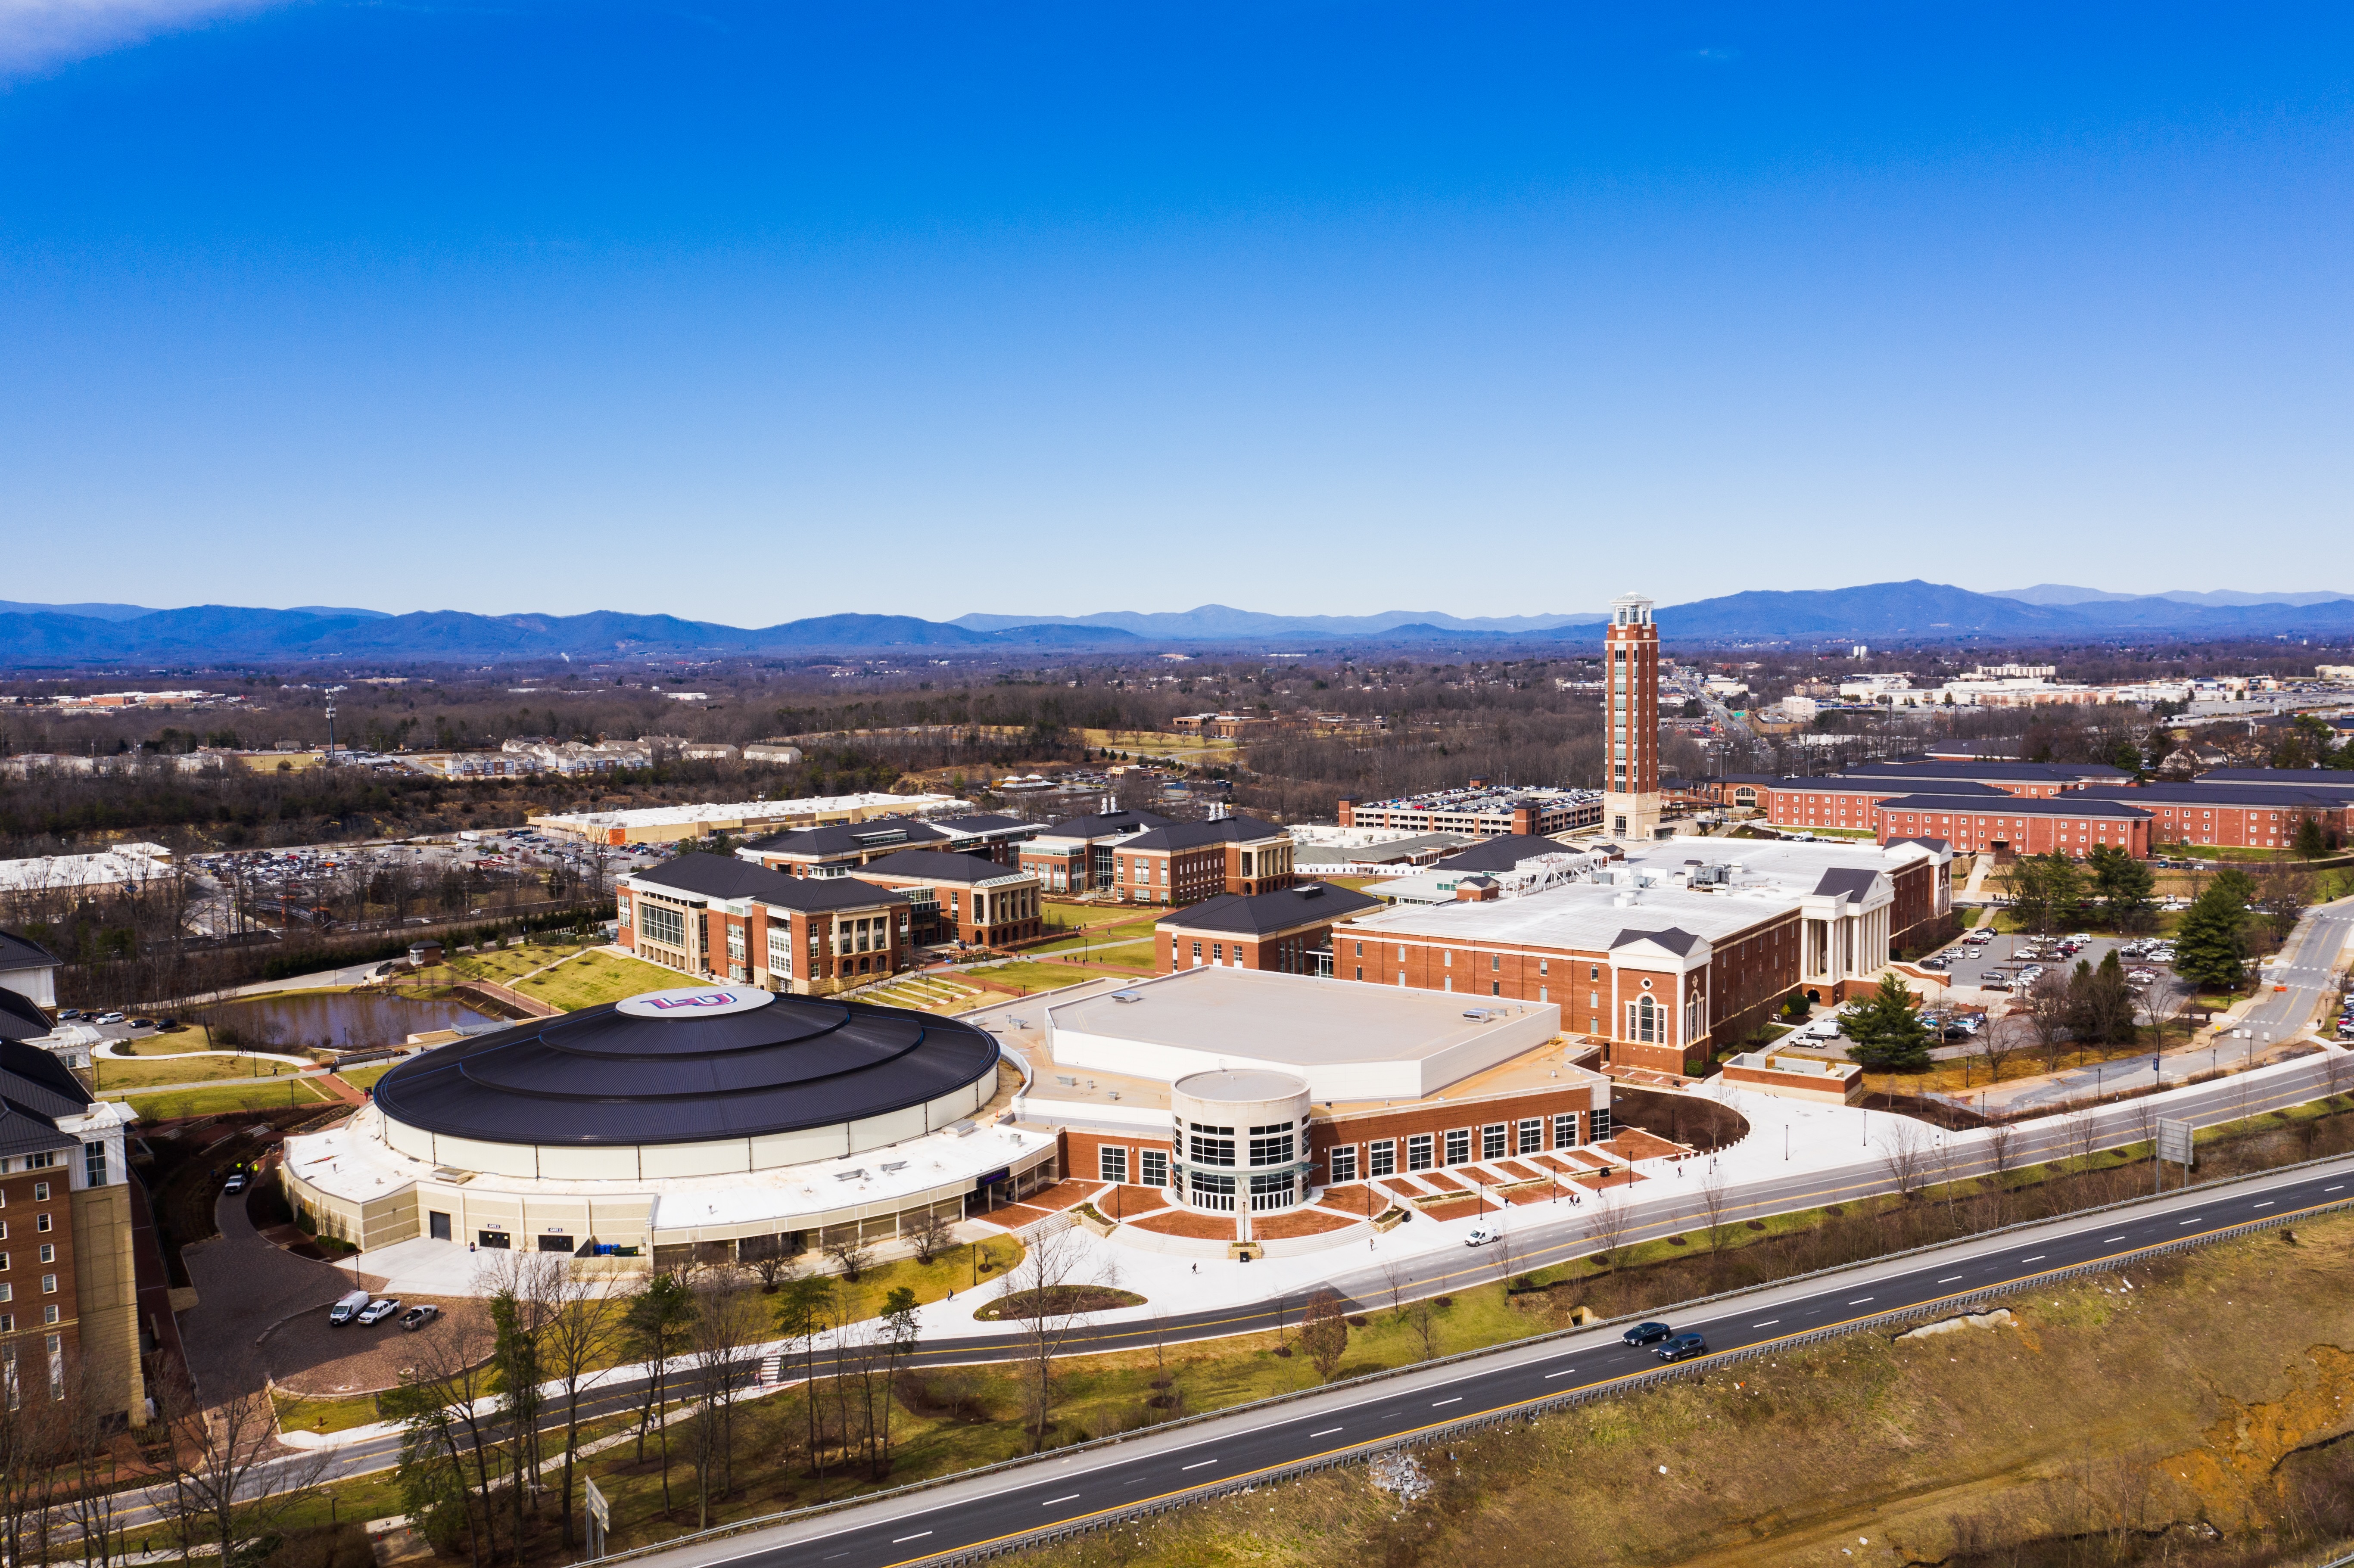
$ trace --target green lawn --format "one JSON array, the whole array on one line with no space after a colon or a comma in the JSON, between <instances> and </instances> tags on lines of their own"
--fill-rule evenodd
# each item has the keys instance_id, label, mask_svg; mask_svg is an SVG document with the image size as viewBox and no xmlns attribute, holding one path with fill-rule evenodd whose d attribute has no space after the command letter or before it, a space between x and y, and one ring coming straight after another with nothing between
<instances>
[{"instance_id":1,"label":"green lawn","mask_svg":"<svg viewBox=\"0 0 2354 1568\"><path fill-rule=\"evenodd\" d=\"M93 1056L96 1087L103 1094L119 1095L126 1091L162 1085L225 1080L267 1080L292 1075L297 1069L281 1063L263 1061L252 1057L192 1056L182 1055L126 1062Z\"/></svg>"},{"instance_id":2,"label":"green lawn","mask_svg":"<svg viewBox=\"0 0 2354 1568\"><path fill-rule=\"evenodd\" d=\"M514 990L568 1012L620 1000L644 991L672 988L684 983L684 978L674 971L640 960L600 951L589 951L567 960L546 972L514 983Z\"/></svg>"},{"instance_id":3,"label":"green lawn","mask_svg":"<svg viewBox=\"0 0 2354 1568\"><path fill-rule=\"evenodd\" d=\"M1056 989L1103 977L1078 966L1016 960L975 970L965 978L994 990L1021 993Z\"/></svg>"},{"instance_id":4,"label":"green lawn","mask_svg":"<svg viewBox=\"0 0 2354 1568\"><path fill-rule=\"evenodd\" d=\"M108 1092L104 1098L125 1098L141 1118L147 1121L330 1102L334 1097L303 1080L283 1078L264 1080L152 1095L126 1097Z\"/></svg>"},{"instance_id":5,"label":"green lawn","mask_svg":"<svg viewBox=\"0 0 2354 1568\"><path fill-rule=\"evenodd\" d=\"M338 1432L374 1423L381 1419L374 1393L343 1398L302 1398L273 1391L272 1400L281 1431Z\"/></svg>"},{"instance_id":6,"label":"green lawn","mask_svg":"<svg viewBox=\"0 0 2354 1568\"><path fill-rule=\"evenodd\" d=\"M1106 944L1119 945L1141 941L1150 946L1158 911L1138 916L1134 911L1128 911L1126 919L1094 923L1084 932L1024 949L1026 953L1058 955L1076 953L1091 948L1101 949Z\"/></svg>"}]
</instances>

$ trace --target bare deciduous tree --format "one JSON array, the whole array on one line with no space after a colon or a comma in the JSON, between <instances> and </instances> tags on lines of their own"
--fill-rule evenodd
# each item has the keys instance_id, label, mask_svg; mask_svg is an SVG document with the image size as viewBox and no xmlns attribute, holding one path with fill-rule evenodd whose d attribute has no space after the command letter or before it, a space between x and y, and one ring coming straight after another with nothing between
<instances>
[{"instance_id":1,"label":"bare deciduous tree","mask_svg":"<svg viewBox=\"0 0 2354 1568\"><path fill-rule=\"evenodd\" d=\"M1726 1173L1712 1160L1698 1185L1702 1213L1704 1235L1712 1255L1718 1255L1732 1234L1730 1187Z\"/></svg>"},{"instance_id":2,"label":"bare deciduous tree","mask_svg":"<svg viewBox=\"0 0 2354 1568\"><path fill-rule=\"evenodd\" d=\"M1895 1186L1899 1198L1910 1198L1921 1186L1930 1149L1929 1138L1918 1122L1902 1117L1885 1119L1883 1128L1875 1138L1882 1168Z\"/></svg>"},{"instance_id":3,"label":"bare deciduous tree","mask_svg":"<svg viewBox=\"0 0 2354 1568\"><path fill-rule=\"evenodd\" d=\"M1059 1230L1043 1229L1029 1235L1025 1254L1009 1273L1002 1298L1021 1304L1018 1319L1022 1334L1021 1361L1032 1428L1033 1452L1043 1451L1051 1425L1054 1404L1055 1360L1083 1315L1073 1306L1086 1259L1085 1233L1074 1225Z\"/></svg>"},{"instance_id":4,"label":"bare deciduous tree","mask_svg":"<svg viewBox=\"0 0 2354 1568\"><path fill-rule=\"evenodd\" d=\"M737 1404L741 1389L751 1378L753 1348L763 1336L762 1315L740 1269L704 1270L694 1282L695 1312L689 1332L688 1375L698 1407L692 1435L692 1452L696 1477L698 1529L709 1528L714 1470L718 1478L717 1495L723 1499L734 1491L733 1462L737 1446Z\"/></svg>"},{"instance_id":5,"label":"bare deciduous tree","mask_svg":"<svg viewBox=\"0 0 2354 1568\"><path fill-rule=\"evenodd\" d=\"M855 1222L831 1229L822 1243L822 1250L835 1265L844 1280L854 1283L875 1264L875 1248L863 1235L860 1225Z\"/></svg>"},{"instance_id":6,"label":"bare deciduous tree","mask_svg":"<svg viewBox=\"0 0 2354 1568\"><path fill-rule=\"evenodd\" d=\"M541 1360L544 1370L559 1389L566 1416L558 1497L565 1547L574 1545L572 1502L582 1400L588 1375L609 1361L621 1332L621 1304L602 1281L578 1277L568 1267L564 1273L541 1337Z\"/></svg>"},{"instance_id":7,"label":"bare deciduous tree","mask_svg":"<svg viewBox=\"0 0 2354 1568\"><path fill-rule=\"evenodd\" d=\"M217 1552L222 1565L238 1563L239 1552L270 1533L323 1477L334 1457L333 1450L315 1450L281 1458L274 1408L267 1392L242 1393L206 1410L167 1381L164 1404L169 1445L168 1473L171 1514L186 1553L201 1544Z\"/></svg>"},{"instance_id":8,"label":"bare deciduous tree","mask_svg":"<svg viewBox=\"0 0 2354 1568\"><path fill-rule=\"evenodd\" d=\"M1421 1347L1421 1360L1432 1360L1437 1354L1438 1327L1437 1312L1430 1302L1426 1299L1410 1303L1405 1310L1405 1321Z\"/></svg>"},{"instance_id":9,"label":"bare deciduous tree","mask_svg":"<svg viewBox=\"0 0 2354 1568\"><path fill-rule=\"evenodd\" d=\"M1606 1263L1621 1246L1632 1227L1632 1216L1618 1187L1606 1187L1596 1192L1586 1207L1583 1225L1585 1236L1596 1245L1598 1258Z\"/></svg>"}]
</instances>

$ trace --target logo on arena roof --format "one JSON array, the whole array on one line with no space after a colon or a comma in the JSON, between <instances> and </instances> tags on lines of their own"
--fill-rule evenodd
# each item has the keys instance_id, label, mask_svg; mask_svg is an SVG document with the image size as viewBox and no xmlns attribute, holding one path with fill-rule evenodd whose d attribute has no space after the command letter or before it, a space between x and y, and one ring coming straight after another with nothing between
<instances>
[{"instance_id":1,"label":"logo on arena roof","mask_svg":"<svg viewBox=\"0 0 2354 1568\"><path fill-rule=\"evenodd\" d=\"M769 1003L772 994L758 988L732 986L704 986L680 988L644 993L619 1001L617 1011L628 1016L649 1018L706 1018L747 1011Z\"/></svg>"}]
</instances>

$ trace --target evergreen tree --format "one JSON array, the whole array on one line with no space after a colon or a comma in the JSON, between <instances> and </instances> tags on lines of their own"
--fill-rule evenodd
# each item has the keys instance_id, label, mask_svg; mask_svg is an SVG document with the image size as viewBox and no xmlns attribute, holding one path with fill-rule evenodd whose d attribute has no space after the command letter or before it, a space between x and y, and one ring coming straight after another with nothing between
<instances>
[{"instance_id":1,"label":"evergreen tree","mask_svg":"<svg viewBox=\"0 0 2354 1568\"><path fill-rule=\"evenodd\" d=\"M2152 921L2155 878L2147 865L2117 846L2096 845L2088 855L2094 892L2107 922L2116 930L2145 930Z\"/></svg>"},{"instance_id":2,"label":"evergreen tree","mask_svg":"<svg viewBox=\"0 0 2354 1568\"><path fill-rule=\"evenodd\" d=\"M2112 949L2096 968L2080 959L2069 983L2067 1016L2069 1031L2079 1043L2119 1044L2132 1043L2136 1037L2134 1000L2116 954Z\"/></svg>"},{"instance_id":3,"label":"evergreen tree","mask_svg":"<svg viewBox=\"0 0 2354 1568\"><path fill-rule=\"evenodd\" d=\"M2321 858L2327 851L2327 836L2317 819L2308 815L2300 819L2295 840L2296 852L2301 858L2310 861Z\"/></svg>"},{"instance_id":4,"label":"evergreen tree","mask_svg":"<svg viewBox=\"0 0 2354 1568\"><path fill-rule=\"evenodd\" d=\"M2202 891L2184 916L2175 936L2175 968L2181 977L2199 990L2231 992L2241 985L2243 972L2242 938L2247 914L2243 898L2235 895L2226 874Z\"/></svg>"},{"instance_id":5,"label":"evergreen tree","mask_svg":"<svg viewBox=\"0 0 2354 1568\"><path fill-rule=\"evenodd\" d=\"M2082 880L2075 863L2067 854L2055 851L2050 854L2020 857L2001 874L2000 880L2010 899L2011 912L2020 927L2045 936L2073 922L2082 901Z\"/></svg>"},{"instance_id":6,"label":"evergreen tree","mask_svg":"<svg viewBox=\"0 0 2354 1568\"><path fill-rule=\"evenodd\" d=\"M1931 1032L1916 1012L1909 989L1893 972L1883 975L1878 988L1847 1025L1845 1032L1851 1042L1850 1059L1872 1070L1907 1072L1925 1070L1930 1064Z\"/></svg>"}]
</instances>

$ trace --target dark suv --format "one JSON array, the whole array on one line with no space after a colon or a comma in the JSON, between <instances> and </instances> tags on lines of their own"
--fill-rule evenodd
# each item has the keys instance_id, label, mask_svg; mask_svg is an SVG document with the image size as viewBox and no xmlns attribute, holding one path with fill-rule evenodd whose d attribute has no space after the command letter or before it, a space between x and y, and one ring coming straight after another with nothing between
<instances>
[{"instance_id":1,"label":"dark suv","mask_svg":"<svg viewBox=\"0 0 2354 1568\"><path fill-rule=\"evenodd\" d=\"M1641 1346L1670 1339L1675 1333L1670 1326L1660 1322L1650 1321L1638 1324L1624 1332L1624 1342L1631 1346Z\"/></svg>"},{"instance_id":2,"label":"dark suv","mask_svg":"<svg viewBox=\"0 0 2354 1568\"><path fill-rule=\"evenodd\" d=\"M1697 1333L1684 1333L1672 1336L1660 1344L1656 1352L1659 1360L1671 1362L1703 1353L1706 1348L1703 1337Z\"/></svg>"}]
</instances>

